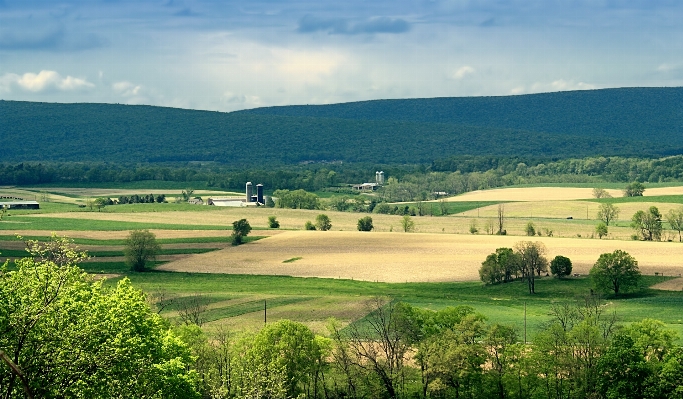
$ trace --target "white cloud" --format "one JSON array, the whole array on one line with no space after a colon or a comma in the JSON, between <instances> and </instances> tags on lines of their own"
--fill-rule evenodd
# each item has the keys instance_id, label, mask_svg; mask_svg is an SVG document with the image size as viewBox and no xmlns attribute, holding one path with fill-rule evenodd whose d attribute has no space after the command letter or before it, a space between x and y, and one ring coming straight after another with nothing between
<instances>
[{"instance_id":1,"label":"white cloud","mask_svg":"<svg viewBox=\"0 0 683 399\"><path fill-rule=\"evenodd\" d=\"M0 78L0 92L11 92L13 88L18 88L21 90L35 93L53 90L64 91L75 91L93 88L95 85L84 79L76 78L71 76L63 77L55 71L43 70L37 74L31 73L26 73L22 75L11 73L6 74Z\"/></svg>"},{"instance_id":2,"label":"white cloud","mask_svg":"<svg viewBox=\"0 0 683 399\"><path fill-rule=\"evenodd\" d=\"M580 90L589 90L599 88L595 85L583 82L577 82L570 80L559 79L549 83L545 83L537 82L532 85L530 92L534 93L543 92L567 91Z\"/></svg>"},{"instance_id":3,"label":"white cloud","mask_svg":"<svg viewBox=\"0 0 683 399\"><path fill-rule=\"evenodd\" d=\"M453 74L453 78L459 80L463 78L467 75L469 75L475 73L476 71L473 67L469 66L464 66L460 68Z\"/></svg>"},{"instance_id":4,"label":"white cloud","mask_svg":"<svg viewBox=\"0 0 683 399\"><path fill-rule=\"evenodd\" d=\"M112 90L119 95L125 97L132 97L140 95L142 88L140 85L134 85L133 83L126 81L117 82L112 85Z\"/></svg>"}]
</instances>

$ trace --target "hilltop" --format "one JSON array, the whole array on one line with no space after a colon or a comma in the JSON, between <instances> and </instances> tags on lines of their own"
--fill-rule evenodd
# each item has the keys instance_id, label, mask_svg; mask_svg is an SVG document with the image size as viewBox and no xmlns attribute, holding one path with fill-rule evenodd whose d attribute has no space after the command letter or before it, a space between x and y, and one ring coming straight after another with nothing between
<instances>
[{"instance_id":1,"label":"hilltop","mask_svg":"<svg viewBox=\"0 0 683 399\"><path fill-rule=\"evenodd\" d=\"M478 155L561 158L598 155L645 156L661 156L683 153L683 88L633 88L553 93L518 96L382 100L329 105L272 107L226 113L158 107L111 104L64 104L6 101L0 101L0 162L45 161L159 162L215 161L226 164L268 166L322 161L369 162L390 164L423 163L458 155Z\"/></svg>"}]
</instances>

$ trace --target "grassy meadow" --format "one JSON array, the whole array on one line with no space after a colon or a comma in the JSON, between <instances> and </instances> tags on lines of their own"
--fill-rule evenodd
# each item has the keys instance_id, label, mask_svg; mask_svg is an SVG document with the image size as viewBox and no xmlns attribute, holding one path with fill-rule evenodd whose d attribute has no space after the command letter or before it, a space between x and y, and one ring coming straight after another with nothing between
<instances>
[{"instance_id":1,"label":"grassy meadow","mask_svg":"<svg viewBox=\"0 0 683 399\"><path fill-rule=\"evenodd\" d=\"M10 210L0 221L0 259L25 256L22 242L16 238L47 240L52 232L73 238L75 243L90 253L91 258L81 266L90 273L107 277L109 285L126 276L156 302L162 314L174 320L190 301L202 305L206 328L224 325L241 331L262 327L264 301L269 321L286 318L303 322L323 334L327 318L333 317L346 324L361 319L367 312L368 301L375 296L385 296L430 309L468 304L494 322L514 324L522 334L525 304L529 336L543 325L554 302L576 300L590 293L590 280L584 276L599 254L619 248L633 254L640 263L645 285L666 284L683 271L683 244L678 243L677 234L664 233L672 242L645 243L631 240L630 218L634 212L656 205L662 213L683 206L683 191L680 186L662 185L646 191L651 196L632 198L591 199L592 188L565 185L486 190L448 199L448 216L411 217L415 224L414 233L402 232L402 216L372 214L374 232L357 232L356 223L365 214L256 207L226 208L174 203L113 205L98 210L80 206L99 196L163 193L169 197L179 195L179 189L164 187L122 185L114 187L53 187L0 189L1 194L22 196L41 201L41 210ZM521 282L484 287L478 280L478 269L488 253L523 240L542 241L551 257L560 254L571 257L580 276L561 280L543 277L537 282L537 295L529 295ZM648 317L659 318L683 337L683 322L679 313L683 305L683 291L645 288L642 292L617 298L606 297L606 308L626 323ZM130 273L123 260L123 247L129 230L146 228L155 233L162 248L151 273ZM622 210L604 240L593 239L599 203L612 202ZM245 217L254 229L243 246L230 246L231 222ZM313 221L320 212L328 215L333 223L330 232L303 231L305 221ZM499 203L505 208L507 236L490 235L486 233L495 225ZM239 193L196 190L194 195L235 196ZM281 229L268 229L267 216L277 216ZM524 233L529 221L542 236L529 237ZM438 215L441 204L428 202ZM617 191L617 187L605 185L606 189Z\"/></svg>"}]
</instances>

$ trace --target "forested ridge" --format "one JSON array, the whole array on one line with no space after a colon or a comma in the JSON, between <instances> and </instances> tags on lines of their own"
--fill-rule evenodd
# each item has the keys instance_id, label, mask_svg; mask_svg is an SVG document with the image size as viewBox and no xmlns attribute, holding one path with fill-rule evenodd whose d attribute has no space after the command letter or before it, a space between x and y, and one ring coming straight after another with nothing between
<instances>
[{"instance_id":1,"label":"forested ridge","mask_svg":"<svg viewBox=\"0 0 683 399\"><path fill-rule=\"evenodd\" d=\"M228 165L265 167L324 161L367 162L386 164L408 164L427 163L455 156L472 156L565 158L595 156L663 156L683 153L683 88L638 88L540 94L523 96L386 100L319 106L300 106L265 108L230 113L112 104L64 104L0 101L0 162L42 161L65 162L167 162L210 161Z\"/></svg>"}]
</instances>

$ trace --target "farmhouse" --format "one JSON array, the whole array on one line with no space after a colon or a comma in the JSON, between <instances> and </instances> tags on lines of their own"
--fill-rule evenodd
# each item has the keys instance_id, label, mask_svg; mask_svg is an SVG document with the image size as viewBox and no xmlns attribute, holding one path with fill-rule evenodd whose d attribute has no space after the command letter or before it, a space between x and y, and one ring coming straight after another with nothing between
<instances>
[{"instance_id":1,"label":"farmhouse","mask_svg":"<svg viewBox=\"0 0 683 399\"><path fill-rule=\"evenodd\" d=\"M355 190L360 191L374 191L378 189L379 188L379 184L375 183L364 183L360 184L354 185L351 187Z\"/></svg>"},{"instance_id":2,"label":"farmhouse","mask_svg":"<svg viewBox=\"0 0 683 399\"><path fill-rule=\"evenodd\" d=\"M12 201L0 201L0 208L11 209L39 209L39 203L36 201L31 201L16 200Z\"/></svg>"}]
</instances>

